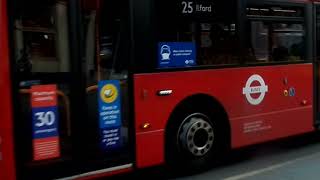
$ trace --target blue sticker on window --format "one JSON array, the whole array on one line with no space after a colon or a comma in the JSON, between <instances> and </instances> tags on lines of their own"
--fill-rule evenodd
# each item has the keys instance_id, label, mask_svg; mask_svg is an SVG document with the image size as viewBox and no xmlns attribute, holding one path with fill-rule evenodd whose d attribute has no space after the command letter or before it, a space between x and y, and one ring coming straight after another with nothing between
<instances>
[{"instance_id":1,"label":"blue sticker on window","mask_svg":"<svg viewBox=\"0 0 320 180\"><path fill-rule=\"evenodd\" d=\"M33 137L34 139L43 138L54 137L59 136L58 129L58 118L57 107L43 107L39 108L33 108L32 110L33 124Z\"/></svg>"},{"instance_id":2,"label":"blue sticker on window","mask_svg":"<svg viewBox=\"0 0 320 180\"><path fill-rule=\"evenodd\" d=\"M116 80L110 80L108 81L100 81L98 85L99 91L98 100L99 98L99 120L100 136L101 136L100 140L102 149L108 151L113 150L118 148L122 146L121 137L121 100L120 81Z\"/></svg>"},{"instance_id":3,"label":"blue sticker on window","mask_svg":"<svg viewBox=\"0 0 320 180\"><path fill-rule=\"evenodd\" d=\"M121 131L121 127L117 127L119 128L102 128L100 132L101 138L101 145L102 149L108 151L108 150L112 150L117 149L122 146Z\"/></svg>"},{"instance_id":4,"label":"blue sticker on window","mask_svg":"<svg viewBox=\"0 0 320 180\"><path fill-rule=\"evenodd\" d=\"M196 64L196 48L195 43L191 42L160 42L158 45L158 66L159 68L178 67L184 67L195 66Z\"/></svg>"}]
</instances>

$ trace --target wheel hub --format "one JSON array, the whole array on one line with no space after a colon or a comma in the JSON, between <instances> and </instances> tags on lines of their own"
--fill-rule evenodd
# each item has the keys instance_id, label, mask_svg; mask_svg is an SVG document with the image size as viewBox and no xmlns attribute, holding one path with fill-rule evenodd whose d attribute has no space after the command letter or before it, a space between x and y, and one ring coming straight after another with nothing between
<instances>
[{"instance_id":1,"label":"wheel hub","mask_svg":"<svg viewBox=\"0 0 320 180\"><path fill-rule=\"evenodd\" d=\"M214 140L214 132L212 127L205 115L201 116L192 116L188 118L184 121L180 127L179 132L179 140L182 147L193 155L196 156L202 156L206 154L212 147Z\"/></svg>"}]
</instances>

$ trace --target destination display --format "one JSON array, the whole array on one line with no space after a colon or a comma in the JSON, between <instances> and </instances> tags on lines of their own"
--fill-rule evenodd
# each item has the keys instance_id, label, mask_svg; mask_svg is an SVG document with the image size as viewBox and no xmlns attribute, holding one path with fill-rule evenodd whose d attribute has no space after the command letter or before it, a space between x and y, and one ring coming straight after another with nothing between
<instances>
[{"instance_id":1,"label":"destination display","mask_svg":"<svg viewBox=\"0 0 320 180\"><path fill-rule=\"evenodd\" d=\"M183 0L179 2L178 3L179 9L181 14L183 15L200 16L212 16L215 12L215 6L214 1L207 1L201 0L203 1L189 0Z\"/></svg>"},{"instance_id":2,"label":"destination display","mask_svg":"<svg viewBox=\"0 0 320 180\"><path fill-rule=\"evenodd\" d=\"M172 18L179 17L192 18L190 19L197 18L213 18L229 16L233 15L236 11L236 1L234 0L227 1L215 0L156 0L156 5L158 13L156 14L160 15L160 18Z\"/></svg>"}]
</instances>

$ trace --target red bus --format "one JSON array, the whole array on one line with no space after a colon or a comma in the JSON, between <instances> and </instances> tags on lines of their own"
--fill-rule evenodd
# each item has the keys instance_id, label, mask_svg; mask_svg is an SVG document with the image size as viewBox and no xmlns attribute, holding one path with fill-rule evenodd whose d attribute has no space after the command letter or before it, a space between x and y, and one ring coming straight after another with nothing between
<instances>
[{"instance_id":1,"label":"red bus","mask_svg":"<svg viewBox=\"0 0 320 180\"><path fill-rule=\"evenodd\" d=\"M171 166L192 169L202 168L216 159L219 155L227 150L314 131L319 128L319 77L320 7L318 2L305 0L230 0L221 1L197 0L126 0L120 1L104 0L0 0L0 92L1 96L0 111L0 180L31 179L93 179L166 163Z\"/></svg>"}]
</instances>

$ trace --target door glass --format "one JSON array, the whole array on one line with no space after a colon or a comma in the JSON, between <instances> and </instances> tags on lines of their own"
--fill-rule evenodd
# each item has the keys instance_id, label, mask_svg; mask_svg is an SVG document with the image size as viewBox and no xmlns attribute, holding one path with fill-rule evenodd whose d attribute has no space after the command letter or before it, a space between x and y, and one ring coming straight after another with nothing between
<instances>
[{"instance_id":1,"label":"door glass","mask_svg":"<svg viewBox=\"0 0 320 180\"><path fill-rule=\"evenodd\" d=\"M13 24L14 55L12 63L16 72L14 76L18 93L16 103L18 107L16 121L16 142L18 153L18 161L22 168L21 176L33 179L54 179L66 175L72 175L106 168L128 162L128 113L129 107L128 98L128 66L130 58L129 41L129 13L128 0L122 1L101 0L99 4L94 1L79 1L81 8L79 12L82 17L75 18L70 10L76 1L58 0L15 0ZM82 58L77 61L71 59L74 43L70 41L70 33L74 24L78 24L81 32L81 50ZM81 23L73 22L77 18L81 19ZM86 77L77 77L82 72Z\"/></svg>"},{"instance_id":2,"label":"door glass","mask_svg":"<svg viewBox=\"0 0 320 180\"><path fill-rule=\"evenodd\" d=\"M130 58L129 43L129 22L128 24L129 15L128 0L120 1L102 0L98 11L95 9L86 9L83 15L85 20L84 24L85 46L85 62L84 66L86 77L87 91L87 107L90 121L95 121L96 127L92 130L95 132L96 146L93 156L106 157L111 153L122 153L127 151L128 143L128 113L129 107L128 98L128 66Z\"/></svg>"},{"instance_id":3,"label":"door glass","mask_svg":"<svg viewBox=\"0 0 320 180\"><path fill-rule=\"evenodd\" d=\"M70 68L69 65L69 52L68 29L67 3L61 2L51 3L47 1L37 1L31 4L28 0L19 2L17 17L15 17L14 24L15 54L18 71L26 73L29 72L68 72Z\"/></svg>"},{"instance_id":4,"label":"door glass","mask_svg":"<svg viewBox=\"0 0 320 180\"><path fill-rule=\"evenodd\" d=\"M14 56L12 60L15 72L14 76L18 95L15 104L19 107L17 111L15 125L16 129L16 142L18 158L18 162L23 168L22 176L33 178L34 173L40 176L45 175L46 171L42 173L35 173L33 169L61 163L71 158L71 151L72 147L71 138L72 133L71 122L71 113L70 90L71 86L70 73L69 43L68 30L69 25L68 18L68 2L62 1L17 0L13 3L14 13L13 24ZM54 172L64 167L60 166L51 172Z\"/></svg>"}]
</instances>

